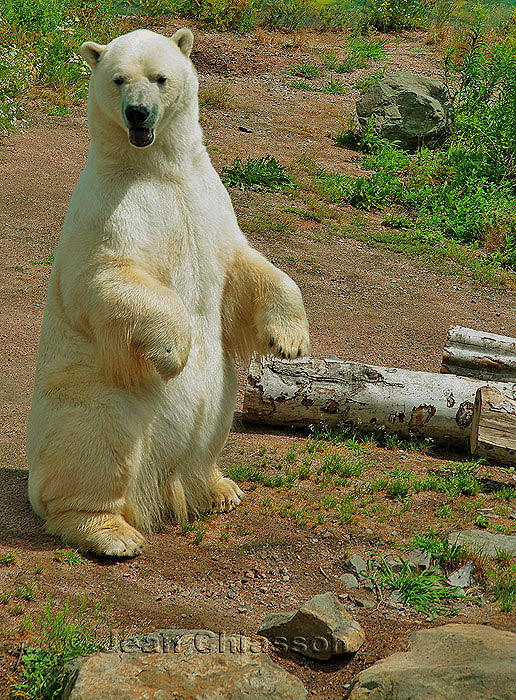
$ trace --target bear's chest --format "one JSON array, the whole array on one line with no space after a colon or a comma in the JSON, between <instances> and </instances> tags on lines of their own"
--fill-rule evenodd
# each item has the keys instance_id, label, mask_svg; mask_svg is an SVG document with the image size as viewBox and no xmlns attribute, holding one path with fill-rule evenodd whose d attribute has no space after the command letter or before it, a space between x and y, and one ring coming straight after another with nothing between
<instances>
[{"instance_id":1,"label":"bear's chest","mask_svg":"<svg viewBox=\"0 0 516 700\"><path fill-rule=\"evenodd\" d=\"M153 271L161 282L175 289L190 312L204 317L213 315L214 308L218 308L224 282L224 276L217 253L223 237L224 224L220 209L211 192L201 181L194 187L187 182L175 183L140 182L129 188L106 222L106 230L121 254Z\"/></svg>"}]
</instances>

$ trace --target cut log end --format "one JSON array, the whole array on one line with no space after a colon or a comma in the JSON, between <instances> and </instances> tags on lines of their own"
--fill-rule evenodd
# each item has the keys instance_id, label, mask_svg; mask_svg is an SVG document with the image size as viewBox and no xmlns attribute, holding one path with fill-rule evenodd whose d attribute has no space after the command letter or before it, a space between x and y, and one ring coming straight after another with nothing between
<instances>
[{"instance_id":1,"label":"cut log end","mask_svg":"<svg viewBox=\"0 0 516 700\"><path fill-rule=\"evenodd\" d=\"M501 464L516 465L516 401L494 387L486 386L479 388L476 393L470 439L470 447L473 455L483 457Z\"/></svg>"}]
</instances>

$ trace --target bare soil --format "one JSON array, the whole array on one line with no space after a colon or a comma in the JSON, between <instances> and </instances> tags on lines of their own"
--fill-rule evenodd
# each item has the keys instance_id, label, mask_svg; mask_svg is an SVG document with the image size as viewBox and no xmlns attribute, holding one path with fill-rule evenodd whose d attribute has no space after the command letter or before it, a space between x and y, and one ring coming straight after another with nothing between
<instances>
[{"instance_id":1,"label":"bare soil","mask_svg":"<svg viewBox=\"0 0 516 700\"><path fill-rule=\"evenodd\" d=\"M74 107L67 117L49 116L36 98L28 102L29 128L0 142L1 331L0 422L0 556L11 549L19 555L17 565L0 567L0 591L8 592L36 580L37 599L0 604L0 687L15 671L24 633L17 631L22 615L42 610L46 597L60 602L85 590L92 604L103 598L111 605L106 624L119 637L135 631L178 627L203 628L254 635L265 613L293 608L315 594L330 590L342 597L366 631L367 641L357 655L323 664L292 655L272 657L304 682L312 697L322 700L342 697L344 687L358 671L390 653L407 648L407 636L418 628L450 621L451 615L432 620L407 608L381 603L367 610L349 596L338 581L347 554L394 554L396 546L432 525L446 532L447 522L435 519L434 509L443 503L443 494L419 493L405 510L389 501L384 520L358 513L349 524L300 522L277 515L282 502L305 503L320 496L321 485L310 481L288 489L243 484L247 499L237 511L208 519L202 542L180 532L173 523L149 537L144 554L136 560L112 562L86 557L73 567L55 560L55 551L64 545L46 534L27 502L27 475L24 442L50 265L31 263L45 260L55 249L70 196L87 158L88 140L85 106ZM319 222L307 214L307 202L301 193L274 195L231 191L235 208L251 243L296 280L303 293L311 326L313 354L428 371L438 371L447 328L456 324L516 335L516 293L480 285L466 274L450 275L414 259L361 243L346 234L358 225L380 228L384 215L340 208L332 221ZM260 30L254 35L196 33L195 62L200 73L201 91L216 83L227 85L233 102L221 108L202 108L201 120L215 166L219 170L237 157L271 155L302 172L301 157L352 175L361 172L359 154L337 147L334 141L359 95L354 82L384 64L389 69L405 68L434 78L443 75L439 49L425 44L423 35L408 33L388 37L389 57L364 69L341 76L349 89L343 96L291 89L286 73L294 63L310 60L318 62L321 50L345 45L344 34L305 32L296 36ZM307 442L307 435L245 426L238 412L221 460L223 465L255 464L275 474L294 444L300 451ZM428 455L373 447L366 448L370 479L402 464L422 475L458 456L438 451ZM500 613L497 604L485 597L481 604L466 604L453 620L490 624L507 630L516 627L514 613ZM485 469L492 477L512 484L511 476L494 466ZM513 533L515 521L501 514L495 522ZM455 509L459 524L472 526L458 500ZM239 410L246 368L240 367Z\"/></svg>"}]
</instances>

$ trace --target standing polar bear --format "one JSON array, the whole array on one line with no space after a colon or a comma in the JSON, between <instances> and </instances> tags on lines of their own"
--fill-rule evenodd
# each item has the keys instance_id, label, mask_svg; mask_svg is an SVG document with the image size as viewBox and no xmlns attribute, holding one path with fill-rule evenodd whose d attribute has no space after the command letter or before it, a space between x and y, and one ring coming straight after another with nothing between
<instances>
[{"instance_id":1,"label":"standing polar bear","mask_svg":"<svg viewBox=\"0 0 516 700\"><path fill-rule=\"evenodd\" d=\"M91 142L88 161L73 194L52 269L44 317L28 433L29 497L35 512L46 520L46 529L81 549L111 556L135 556L145 541L140 531L150 531L169 515L183 523L190 513L230 510L241 503L242 490L219 470L215 463L229 432L236 396L236 376L231 357L256 352L290 359L309 353L308 323L298 285L249 246L236 221L230 198L209 160L198 121L197 75L189 57L194 35L182 28L171 39L142 29L120 37L105 46L87 41L80 50L92 71L87 107Z\"/></svg>"}]
</instances>

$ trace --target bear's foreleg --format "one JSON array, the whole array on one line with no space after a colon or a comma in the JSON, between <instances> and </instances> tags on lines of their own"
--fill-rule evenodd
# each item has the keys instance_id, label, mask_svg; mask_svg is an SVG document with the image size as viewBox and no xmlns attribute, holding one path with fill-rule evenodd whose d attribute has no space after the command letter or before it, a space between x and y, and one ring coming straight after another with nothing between
<instances>
[{"instance_id":1,"label":"bear's foreleg","mask_svg":"<svg viewBox=\"0 0 516 700\"><path fill-rule=\"evenodd\" d=\"M225 342L230 352L244 356L254 351L264 355L271 353L284 359L291 359L309 354L310 348L308 323L300 291L296 283L286 274L277 268L258 252L249 246L238 250L227 273L223 307L223 318Z\"/></svg>"},{"instance_id":2,"label":"bear's foreleg","mask_svg":"<svg viewBox=\"0 0 516 700\"><path fill-rule=\"evenodd\" d=\"M183 302L174 290L163 284L135 263L115 261L101 267L90 283L91 292L88 296L90 327L94 332L101 365L106 376L116 384L132 387L139 384L143 376L148 375L152 365L164 380L168 380L181 372L187 362L191 345L191 328Z\"/></svg>"}]
</instances>

